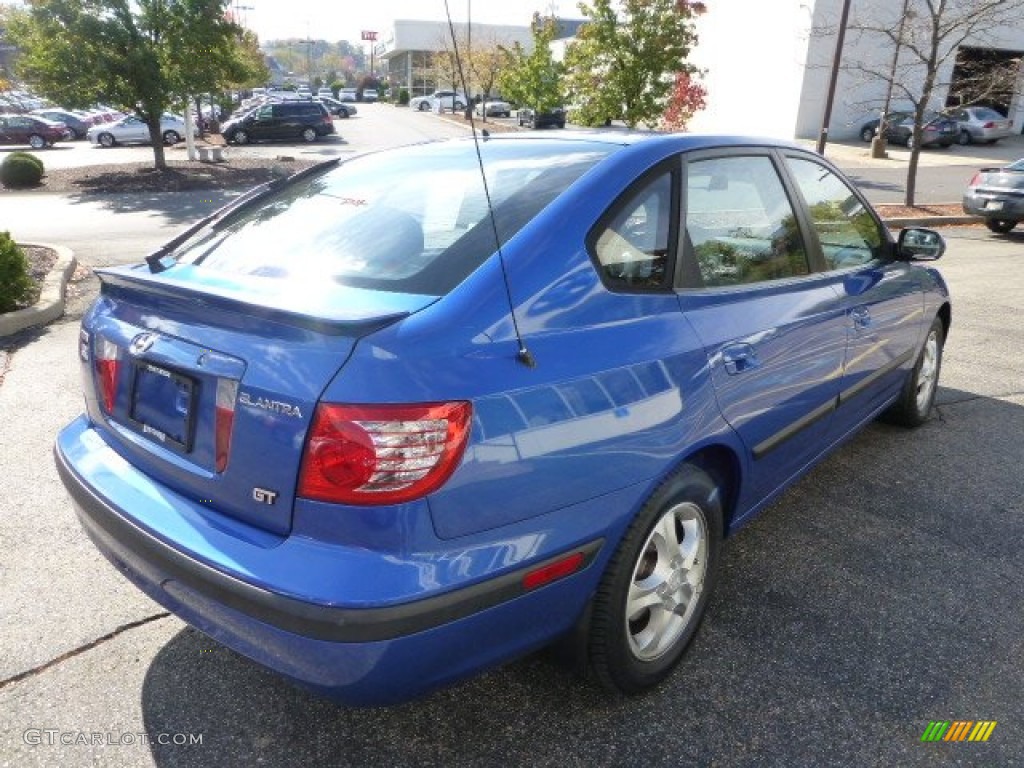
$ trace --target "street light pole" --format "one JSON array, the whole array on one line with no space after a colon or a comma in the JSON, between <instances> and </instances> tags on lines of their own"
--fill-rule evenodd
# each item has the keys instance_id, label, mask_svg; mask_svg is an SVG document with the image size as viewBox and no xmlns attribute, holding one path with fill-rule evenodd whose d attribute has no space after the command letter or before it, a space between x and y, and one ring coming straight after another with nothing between
<instances>
[{"instance_id":1,"label":"street light pole","mask_svg":"<svg viewBox=\"0 0 1024 768\"><path fill-rule=\"evenodd\" d=\"M828 136L829 126L841 59L847 23L851 4L851 0L844 0L841 18L838 31L836 46L832 67L821 129L816 150L819 154L823 155Z\"/></svg>"}]
</instances>

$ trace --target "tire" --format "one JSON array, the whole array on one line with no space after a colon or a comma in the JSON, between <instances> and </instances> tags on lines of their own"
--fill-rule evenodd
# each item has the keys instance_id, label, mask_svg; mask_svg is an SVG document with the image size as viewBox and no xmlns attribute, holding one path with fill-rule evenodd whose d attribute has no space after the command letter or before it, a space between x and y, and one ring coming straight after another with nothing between
<instances>
[{"instance_id":1,"label":"tire","mask_svg":"<svg viewBox=\"0 0 1024 768\"><path fill-rule=\"evenodd\" d=\"M168 130L163 133L163 140L166 145L174 145L180 141L180 137L178 133L172 130Z\"/></svg>"},{"instance_id":2,"label":"tire","mask_svg":"<svg viewBox=\"0 0 1024 768\"><path fill-rule=\"evenodd\" d=\"M310 143L314 142L318 139L318 134L316 130L312 128L308 127L301 131L300 136L305 142Z\"/></svg>"},{"instance_id":3,"label":"tire","mask_svg":"<svg viewBox=\"0 0 1024 768\"><path fill-rule=\"evenodd\" d=\"M247 132L243 130L236 130L231 139L232 142L239 145L244 145L249 143L250 138Z\"/></svg>"},{"instance_id":4,"label":"tire","mask_svg":"<svg viewBox=\"0 0 1024 768\"><path fill-rule=\"evenodd\" d=\"M101 146L109 148L114 146L116 142L112 134L104 132L100 134L97 138L98 142Z\"/></svg>"},{"instance_id":5,"label":"tire","mask_svg":"<svg viewBox=\"0 0 1024 768\"><path fill-rule=\"evenodd\" d=\"M430 110L430 104L422 100L417 107L418 111L424 112Z\"/></svg>"},{"instance_id":6,"label":"tire","mask_svg":"<svg viewBox=\"0 0 1024 768\"><path fill-rule=\"evenodd\" d=\"M345 109L340 109L337 114L338 117L343 119L347 119L349 116L349 112Z\"/></svg>"},{"instance_id":7,"label":"tire","mask_svg":"<svg viewBox=\"0 0 1024 768\"><path fill-rule=\"evenodd\" d=\"M1002 234L1008 233L1014 229L1018 223L1016 220L988 219L985 222L985 226L995 233Z\"/></svg>"},{"instance_id":8,"label":"tire","mask_svg":"<svg viewBox=\"0 0 1024 768\"><path fill-rule=\"evenodd\" d=\"M28 138L28 143L32 148L37 150L45 148L47 144L46 138L38 134L31 134Z\"/></svg>"},{"instance_id":9,"label":"tire","mask_svg":"<svg viewBox=\"0 0 1024 768\"><path fill-rule=\"evenodd\" d=\"M942 354L945 336L943 323L940 318L935 317L930 327L921 351L896 403L887 410L884 415L886 421L908 427L917 427L927 421L934 403L941 368Z\"/></svg>"},{"instance_id":10,"label":"tire","mask_svg":"<svg viewBox=\"0 0 1024 768\"><path fill-rule=\"evenodd\" d=\"M598 680L609 690L627 694L640 693L662 682L680 660L698 628L715 581L723 527L722 493L710 476L694 465L684 465L659 485L633 521L609 563L595 596L588 632L588 658Z\"/></svg>"},{"instance_id":11,"label":"tire","mask_svg":"<svg viewBox=\"0 0 1024 768\"><path fill-rule=\"evenodd\" d=\"M961 131L957 138L957 143L962 146L970 145L972 142L972 137L968 131Z\"/></svg>"},{"instance_id":12,"label":"tire","mask_svg":"<svg viewBox=\"0 0 1024 768\"><path fill-rule=\"evenodd\" d=\"M866 143L870 143L873 139L875 135L875 131L871 127L865 126L860 133L860 137L862 141Z\"/></svg>"},{"instance_id":13,"label":"tire","mask_svg":"<svg viewBox=\"0 0 1024 768\"><path fill-rule=\"evenodd\" d=\"M913 150L914 144L913 133L907 137L906 142L906 148L909 150Z\"/></svg>"}]
</instances>

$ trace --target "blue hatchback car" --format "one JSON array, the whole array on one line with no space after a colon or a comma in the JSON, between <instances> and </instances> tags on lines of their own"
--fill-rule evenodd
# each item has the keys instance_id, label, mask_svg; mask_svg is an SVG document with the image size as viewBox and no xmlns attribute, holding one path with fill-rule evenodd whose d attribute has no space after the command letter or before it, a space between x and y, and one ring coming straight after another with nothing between
<instances>
[{"instance_id":1,"label":"blue hatchback car","mask_svg":"<svg viewBox=\"0 0 1024 768\"><path fill-rule=\"evenodd\" d=\"M580 134L517 137L457 141L373 153L257 189L133 266L102 270L100 295L82 322L79 347L87 411L59 433L55 458L85 529L105 556L152 598L216 640L342 703L372 705L406 700L565 637L604 686L632 694L656 685L670 673L696 632L715 583L724 540L838 445L880 414L911 427L926 421L932 408L952 306L942 277L919 261L938 258L946 247L936 232L908 228L894 241L861 195L829 162L794 145L731 137Z\"/></svg>"}]
</instances>

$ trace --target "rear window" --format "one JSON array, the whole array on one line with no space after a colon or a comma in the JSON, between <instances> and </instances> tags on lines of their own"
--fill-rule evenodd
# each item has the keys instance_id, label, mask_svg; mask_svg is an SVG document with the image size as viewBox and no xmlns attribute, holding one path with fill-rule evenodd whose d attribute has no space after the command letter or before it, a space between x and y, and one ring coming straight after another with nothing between
<instances>
[{"instance_id":1,"label":"rear window","mask_svg":"<svg viewBox=\"0 0 1024 768\"><path fill-rule=\"evenodd\" d=\"M473 142L425 145L358 157L333 170L286 187L250 209L202 231L175 252L179 261L228 274L321 284L328 280L346 286L429 295L444 295L496 251L495 227L503 244L590 167L616 147L606 144L493 140L480 146L496 220L492 223Z\"/></svg>"}]
</instances>

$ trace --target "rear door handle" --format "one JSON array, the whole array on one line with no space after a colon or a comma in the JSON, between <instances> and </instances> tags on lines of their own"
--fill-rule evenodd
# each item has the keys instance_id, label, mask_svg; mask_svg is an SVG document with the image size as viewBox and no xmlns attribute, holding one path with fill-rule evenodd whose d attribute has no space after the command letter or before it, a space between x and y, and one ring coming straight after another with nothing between
<instances>
[{"instance_id":1,"label":"rear door handle","mask_svg":"<svg viewBox=\"0 0 1024 768\"><path fill-rule=\"evenodd\" d=\"M728 374L735 375L759 367L760 362L752 345L745 343L735 343L722 348L721 353L724 366Z\"/></svg>"},{"instance_id":2,"label":"rear door handle","mask_svg":"<svg viewBox=\"0 0 1024 768\"><path fill-rule=\"evenodd\" d=\"M859 305L850 310L850 315L855 329L861 329L868 328L871 324L871 318L869 308L863 305Z\"/></svg>"}]
</instances>

